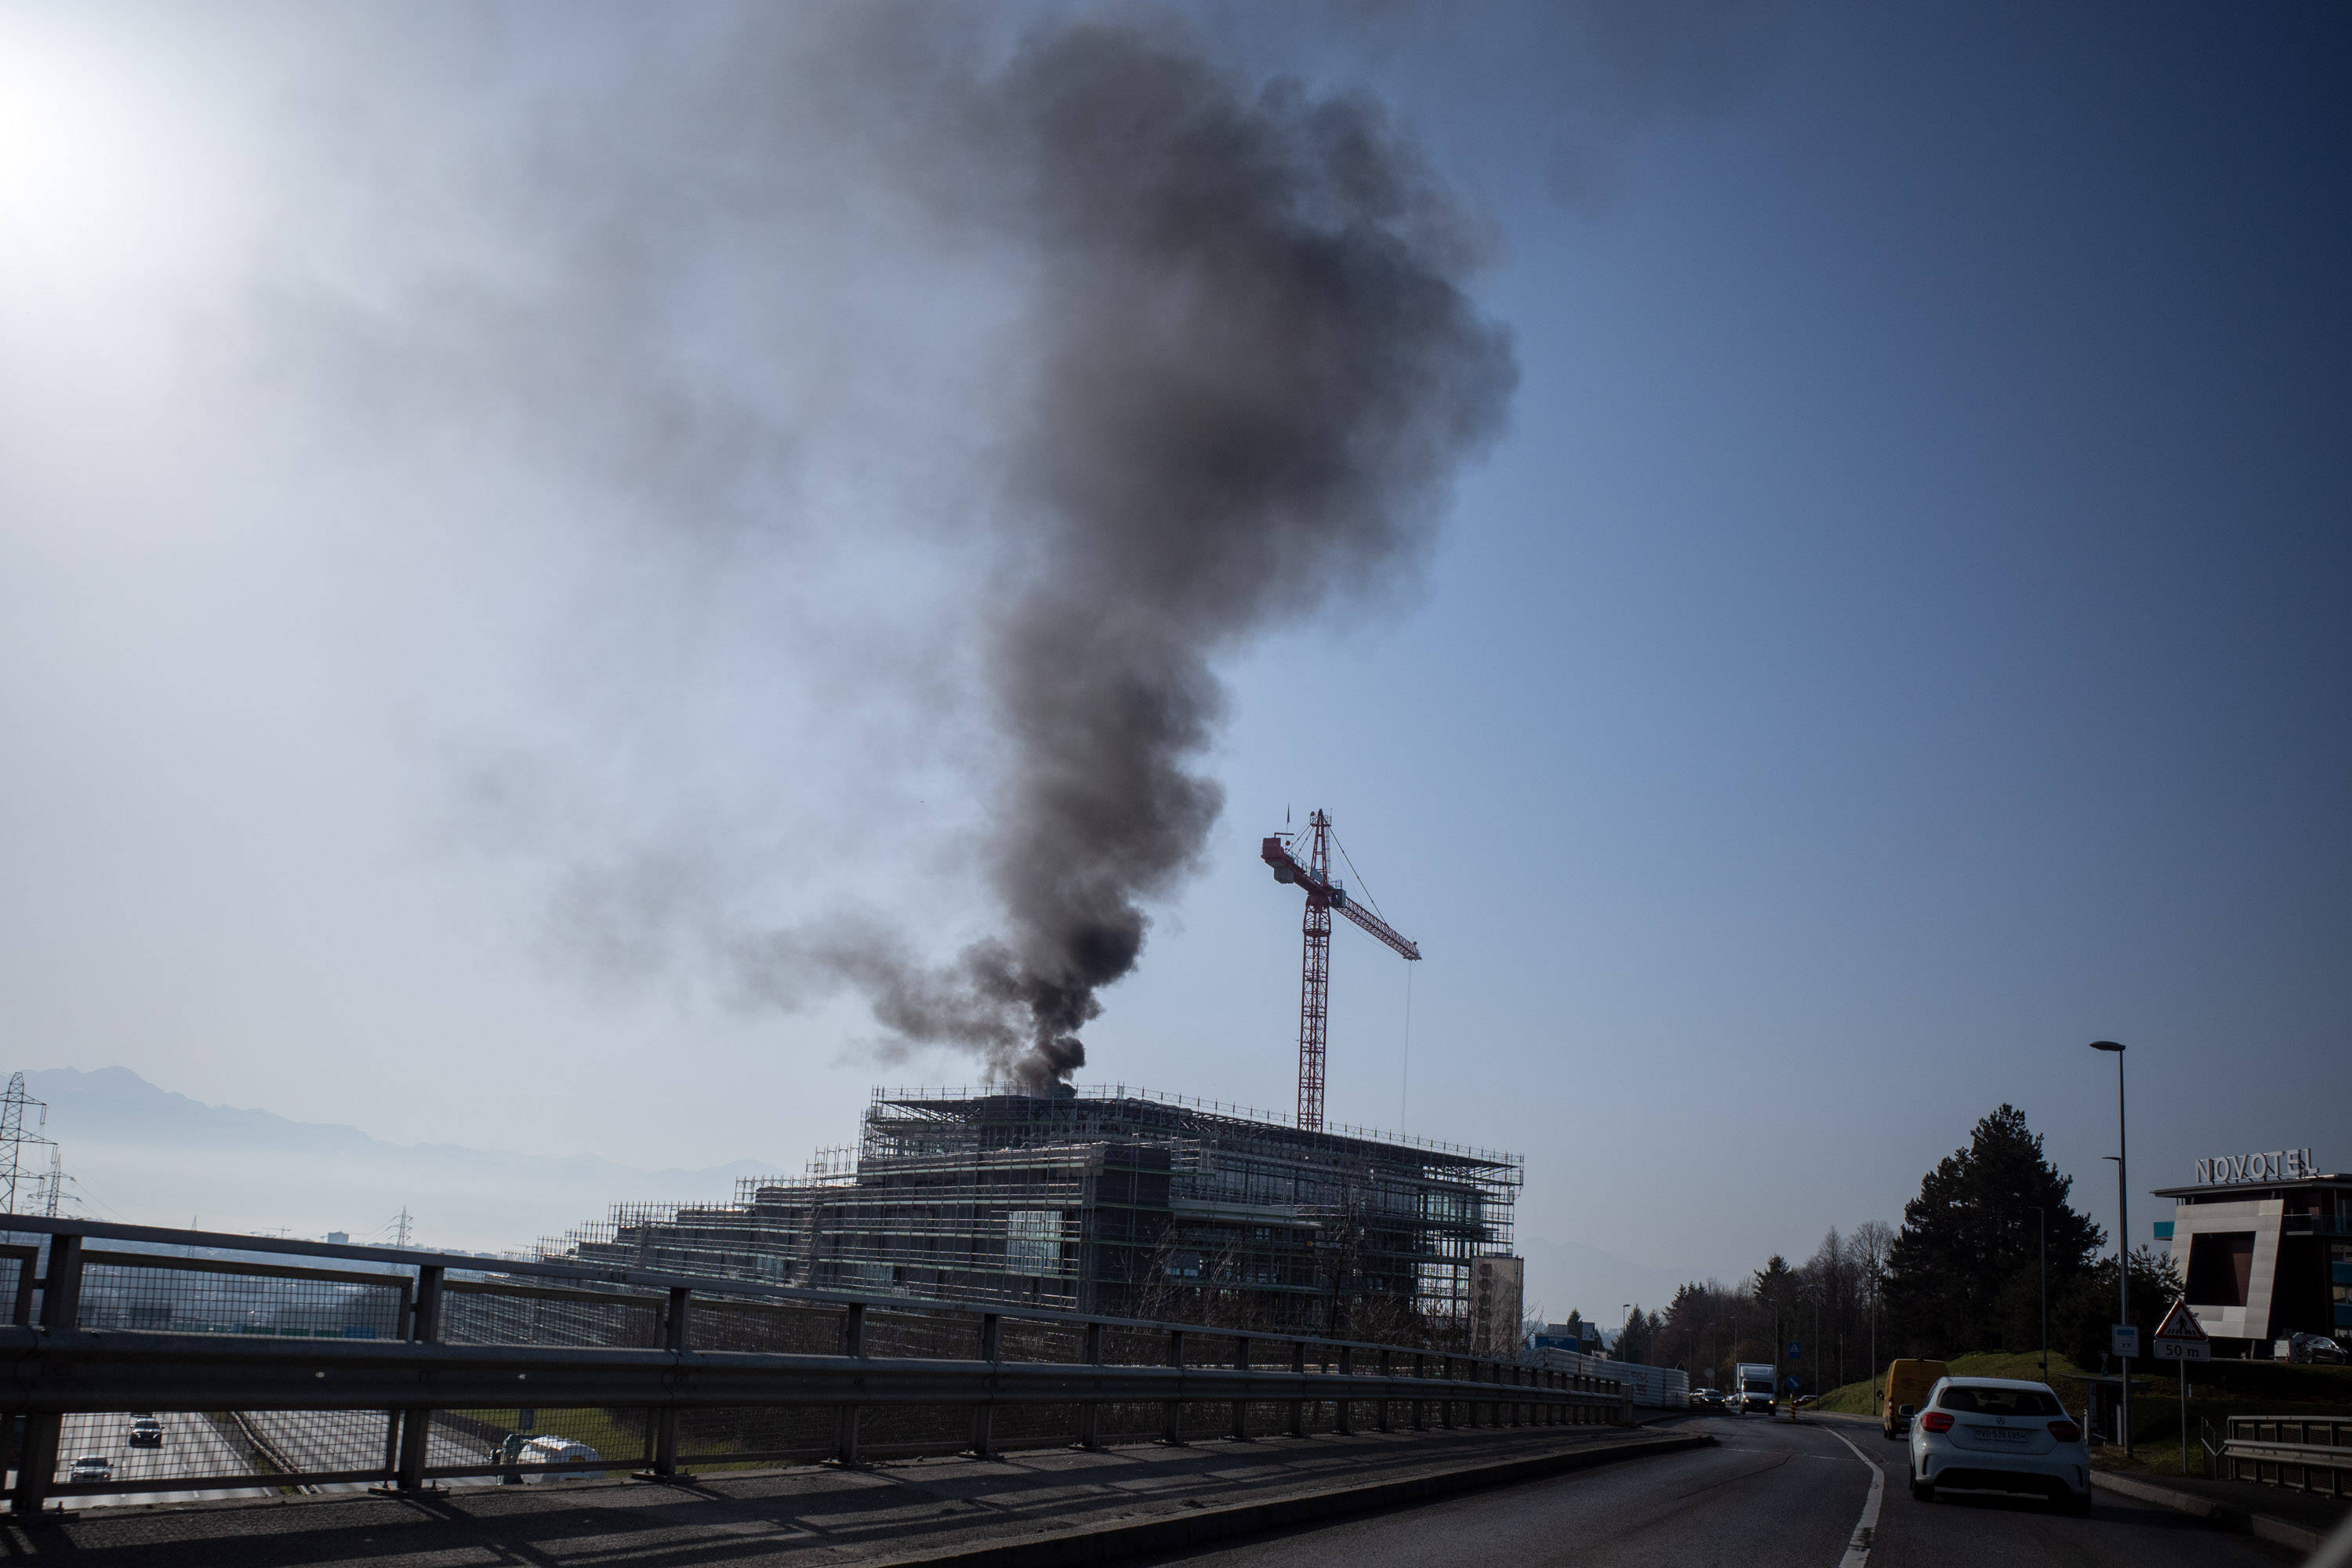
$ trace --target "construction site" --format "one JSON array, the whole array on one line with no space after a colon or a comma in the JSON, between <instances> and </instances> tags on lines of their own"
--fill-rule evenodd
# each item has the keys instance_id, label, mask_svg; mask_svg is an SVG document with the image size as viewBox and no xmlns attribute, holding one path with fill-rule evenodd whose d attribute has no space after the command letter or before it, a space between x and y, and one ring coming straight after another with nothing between
<instances>
[{"instance_id":1,"label":"construction site","mask_svg":"<svg viewBox=\"0 0 2352 1568\"><path fill-rule=\"evenodd\" d=\"M853 1159L828 1152L795 1179L746 1179L728 1205L616 1205L607 1220L541 1244L543 1257L838 1289L1031 1305L1164 1321L1470 1343L1475 1259L1509 1254L1521 1157L1358 1130L1304 1129L1272 1114L1124 1087L1063 1088L1045 1097L1008 1089L876 1090Z\"/></svg>"},{"instance_id":2,"label":"construction site","mask_svg":"<svg viewBox=\"0 0 2352 1568\"><path fill-rule=\"evenodd\" d=\"M541 1244L548 1258L944 1300L1001 1302L1238 1328L1336 1334L1484 1352L1517 1344L1520 1294L1511 1222L1524 1168L1519 1155L1323 1123L1330 939L1335 911L1410 963L1421 952L1333 875L1331 819L1318 809L1304 833L1266 837L1260 852L1277 882L1305 894L1297 1108L1290 1116L1118 1086L875 1090L856 1147L824 1150L799 1178L748 1178L726 1205L616 1204L606 1220Z\"/></svg>"}]
</instances>

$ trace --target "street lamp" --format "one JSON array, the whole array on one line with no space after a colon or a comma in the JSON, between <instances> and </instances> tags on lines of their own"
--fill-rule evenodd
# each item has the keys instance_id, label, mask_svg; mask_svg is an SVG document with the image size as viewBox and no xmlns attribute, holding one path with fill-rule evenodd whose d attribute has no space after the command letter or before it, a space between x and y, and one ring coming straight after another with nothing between
<instances>
[{"instance_id":1,"label":"street lamp","mask_svg":"<svg viewBox=\"0 0 2352 1568\"><path fill-rule=\"evenodd\" d=\"M2131 1322L2128 1301L2129 1236L2127 1197L2127 1123L2126 1119L2124 1044L2103 1040L2091 1042L2090 1048L2114 1054L2117 1065L2118 1107L2118 1153L2115 1157L2118 1169L2118 1255L2119 1324L2127 1325ZM2130 1410L2131 1357L2122 1357L2122 1388L2121 1418L2127 1458L2133 1452Z\"/></svg>"},{"instance_id":2,"label":"street lamp","mask_svg":"<svg viewBox=\"0 0 2352 1568\"><path fill-rule=\"evenodd\" d=\"M2046 1205L2031 1205L2036 1210L2040 1261L2041 1372L2044 1384L2049 1381L2047 1346L2047 1287Z\"/></svg>"}]
</instances>

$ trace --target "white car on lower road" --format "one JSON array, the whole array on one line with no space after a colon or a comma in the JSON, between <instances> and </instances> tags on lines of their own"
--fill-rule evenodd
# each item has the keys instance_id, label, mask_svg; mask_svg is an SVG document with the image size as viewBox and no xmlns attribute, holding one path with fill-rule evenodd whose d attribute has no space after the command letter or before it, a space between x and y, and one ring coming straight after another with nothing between
<instances>
[{"instance_id":1,"label":"white car on lower road","mask_svg":"<svg viewBox=\"0 0 2352 1568\"><path fill-rule=\"evenodd\" d=\"M1937 1383L1912 1421L1910 1436L1910 1484L1914 1498L1933 1502L1938 1489L2020 1492L2043 1496L2056 1506L2086 1512L2091 1501L2089 1447L2081 1425L2070 1417L2055 1393L2043 1384L2017 1380L1947 1376Z\"/></svg>"}]
</instances>

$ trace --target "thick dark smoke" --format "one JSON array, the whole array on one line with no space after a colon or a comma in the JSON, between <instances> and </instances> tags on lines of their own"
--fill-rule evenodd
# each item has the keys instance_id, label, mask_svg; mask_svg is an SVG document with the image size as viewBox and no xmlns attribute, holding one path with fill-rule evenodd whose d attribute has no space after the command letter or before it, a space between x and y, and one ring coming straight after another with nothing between
<instances>
[{"instance_id":1,"label":"thick dark smoke","mask_svg":"<svg viewBox=\"0 0 2352 1568\"><path fill-rule=\"evenodd\" d=\"M790 973L814 963L866 990L881 1024L907 1040L961 1045L1033 1088L1066 1077L1086 1059L1079 1031L1101 1011L1100 991L1133 969L1147 937L1146 902L1169 894L1196 864L1223 797L1196 766L1223 715L1215 661L1257 634L1411 571L1423 557L1452 469L1499 427L1516 374L1505 334L1475 309L1461 285L1481 255L1480 230L1370 100L1314 98L1285 80L1255 87L1218 72L1180 43L1127 26L1074 25L1036 38L947 121L1009 224L1039 257L1033 387L1007 449L1006 550L987 619L985 677L1014 760L996 807L987 864L1005 926L941 972L878 936L762 939L743 957Z\"/></svg>"},{"instance_id":2,"label":"thick dark smoke","mask_svg":"<svg viewBox=\"0 0 2352 1568\"><path fill-rule=\"evenodd\" d=\"M861 4L698 12L711 26L647 31L643 51L588 90L535 78L523 132L475 137L445 164L410 164L421 117L407 99L335 122L361 153L335 166L392 169L371 243L310 269L350 286L289 285L270 315L370 437L387 407L429 421L452 402L660 519L659 539L707 564L764 527L812 557L878 521L959 570L952 675L913 677L915 721L970 732L937 693L976 682L992 749L975 858L997 905L993 933L943 964L888 924L841 916L779 931L757 900L756 848L700 820L627 847L658 809L565 838L557 945L596 974L645 974L714 954L731 994L785 1009L847 985L866 997L891 1046L950 1045L1035 1088L1069 1076L1106 988L1136 966L1155 903L1194 869L1223 798L1201 764L1225 716L1220 665L1267 631L1410 582L1427 554L1455 467L1499 430L1516 375L1507 336L1464 293L1488 235L1369 95L1324 96L1215 66L1181 26L1142 13L1048 22L1009 47L967 12ZM408 213L441 213L450 188L478 190L466 235L412 246L414 282L386 284L374 259ZM528 848L565 817L522 792L492 830ZM940 385L983 387L946 415L946 391L882 387L900 364L942 367ZM851 489L793 490L809 453L846 453ZM626 744L595 746L574 772L592 775ZM792 633L792 605L753 608ZM866 674L830 647L810 662ZM474 795L508 800L510 773ZM851 494L854 519L821 498Z\"/></svg>"}]
</instances>

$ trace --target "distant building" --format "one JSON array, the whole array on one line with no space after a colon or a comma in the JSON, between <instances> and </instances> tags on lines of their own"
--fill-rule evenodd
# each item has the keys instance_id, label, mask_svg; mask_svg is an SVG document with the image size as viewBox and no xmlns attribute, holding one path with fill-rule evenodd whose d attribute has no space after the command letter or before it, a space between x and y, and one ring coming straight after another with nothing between
<instances>
[{"instance_id":1,"label":"distant building","mask_svg":"<svg viewBox=\"0 0 2352 1568\"><path fill-rule=\"evenodd\" d=\"M2174 1218L2155 1226L2181 1275L2189 1307L2220 1354L2268 1353L2273 1343L2298 1332L2340 1335L2352 1331L2352 1175L2318 1173L2307 1150L2284 1150L2199 1160L2192 1185L2158 1190L2153 1195L2175 1200Z\"/></svg>"},{"instance_id":2,"label":"distant building","mask_svg":"<svg viewBox=\"0 0 2352 1568\"><path fill-rule=\"evenodd\" d=\"M1531 1345L1536 1352L1554 1350L1598 1357L1601 1353L1602 1342L1600 1330L1594 1325L1580 1320L1571 1322L1544 1324L1532 1337Z\"/></svg>"},{"instance_id":3,"label":"distant building","mask_svg":"<svg viewBox=\"0 0 2352 1568\"><path fill-rule=\"evenodd\" d=\"M1507 1255L1487 1255L1472 1259L1470 1327L1470 1350L1475 1356L1513 1357L1520 1351L1524 1292L1523 1259Z\"/></svg>"},{"instance_id":4,"label":"distant building","mask_svg":"<svg viewBox=\"0 0 2352 1568\"><path fill-rule=\"evenodd\" d=\"M1048 1097L1002 1090L877 1090L855 1160L823 1159L803 1178L745 1181L732 1205L617 1206L609 1221L542 1246L551 1256L848 1290L1006 1302L1250 1327L1367 1333L1391 1322L1465 1344L1474 1331L1500 1333L1504 1354L1518 1342L1519 1293L1511 1214L1524 1168L1520 1157L1357 1130L1305 1131L1265 1113L1140 1090L1066 1090Z\"/></svg>"}]
</instances>

